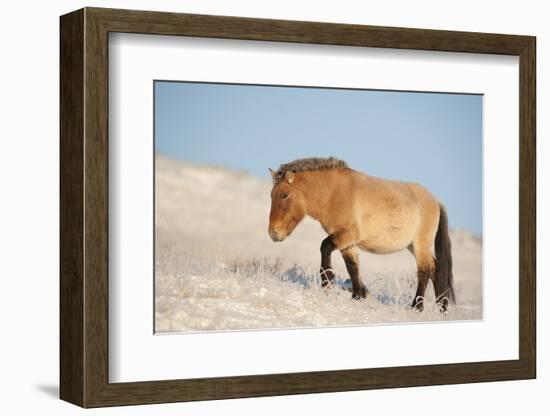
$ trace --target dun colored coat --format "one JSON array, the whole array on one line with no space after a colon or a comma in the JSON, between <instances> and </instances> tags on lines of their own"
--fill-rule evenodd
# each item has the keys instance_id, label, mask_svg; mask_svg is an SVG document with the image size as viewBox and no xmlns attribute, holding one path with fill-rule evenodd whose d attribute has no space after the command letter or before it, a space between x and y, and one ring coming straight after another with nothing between
<instances>
[{"instance_id":1,"label":"dun colored coat","mask_svg":"<svg viewBox=\"0 0 550 416\"><path fill-rule=\"evenodd\" d=\"M366 298L367 290L359 275L358 249L379 254L385 254L407 249L416 257L418 285L412 307L422 311L425 292L429 281L433 282L437 301L443 311L447 310L449 302L455 303L453 284L451 246L448 229L448 220L444 206L425 188L418 184L383 179L372 177L349 168L345 162L334 158L307 158L281 165L277 171L271 171L273 180L272 198L268 234L275 243L286 239L307 214L319 222L328 235L321 243L321 272L323 286L329 285L334 277L331 265L331 253L336 250L341 252L351 279L354 299Z\"/></svg>"}]
</instances>

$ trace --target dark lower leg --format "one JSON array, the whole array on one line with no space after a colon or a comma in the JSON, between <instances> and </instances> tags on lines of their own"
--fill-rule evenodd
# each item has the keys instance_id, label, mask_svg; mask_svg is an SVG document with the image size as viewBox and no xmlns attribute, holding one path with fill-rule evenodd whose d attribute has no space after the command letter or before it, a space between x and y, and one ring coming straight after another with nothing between
<instances>
[{"instance_id":1,"label":"dark lower leg","mask_svg":"<svg viewBox=\"0 0 550 416\"><path fill-rule=\"evenodd\" d=\"M416 293L412 303L412 308L417 310L422 311L424 307L424 298L428 282L429 282L431 273L429 271L417 270L417 276L418 284Z\"/></svg>"},{"instance_id":2,"label":"dark lower leg","mask_svg":"<svg viewBox=\"0 0 550 416\"><path fill-rule=\"evenodd\" d=\"M436 297L436 301L440 306L441 313L442 312L446 312L448 309L449 299L449 295L448 290L445 289L440 286L442 286L440 282L436 282L434 278L433 284L434 282L434 288Z\"/></svg>"},{"instance_id":3,"label":"dark lower leg","mask_svg":"<svg viewBox=\"0 0 550 416\"><path fill-rule=\"evenodd\" d=\"M322 287L326 287L332 282L334 278L334 274L332 270L331 261L331 254L335 247L332 241L331 235L323 240L321 247L321 267L320 271L322 282Z\"/></svg>"},{"instance_id":4,"label":"dark lower leg","mask_svg":"<svg viewBox=\"0 0 550 416\"><path fill-rule=\"evenodd\" d=\"M367 294L367 290L364 284L360 279L359 274L359 265L357 259L355 255L342 252L343 256L346 266L348 272L350 276L352 283L352 299L362 299L366 298Z\"/></svg>"}]
</instances>

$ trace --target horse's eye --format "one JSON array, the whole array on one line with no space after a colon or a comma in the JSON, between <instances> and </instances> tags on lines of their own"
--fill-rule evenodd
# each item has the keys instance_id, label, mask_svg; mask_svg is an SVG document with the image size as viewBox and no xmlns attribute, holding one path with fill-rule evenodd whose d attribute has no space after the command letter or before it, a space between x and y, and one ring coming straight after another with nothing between
<instances>
[{"instance_id":1,"label":"horse's eye","mask_svg":"<svg viewBox=\"0 0 550 416\"><path fill-rule=\"evenodd\" d=\"M280 194L280 198L283 199L283 200L288 198L289 197L289 193L285 192L284 192Z\"/></svg>"}]
</instances>

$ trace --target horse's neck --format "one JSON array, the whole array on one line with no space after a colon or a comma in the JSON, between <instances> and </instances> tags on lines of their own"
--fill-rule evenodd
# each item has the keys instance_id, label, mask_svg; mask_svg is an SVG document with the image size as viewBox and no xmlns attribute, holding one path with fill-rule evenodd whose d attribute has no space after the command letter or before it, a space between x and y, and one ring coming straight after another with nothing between
<instances>
[{"instance_id":1,"label":"horse's neck","mask_svg":"<svg viewBox=\"0 0 550 416\"><path fill-rule=\"evenodd\" d=\"M315 172L308 175L304 180L302 190L305 196L306 202L306 214L324 225L328 219L328 214L327 209L330 199L333 195L335 185L335 181L329 177L330 173L328 172Z\"/></svg>"}]
</instances>

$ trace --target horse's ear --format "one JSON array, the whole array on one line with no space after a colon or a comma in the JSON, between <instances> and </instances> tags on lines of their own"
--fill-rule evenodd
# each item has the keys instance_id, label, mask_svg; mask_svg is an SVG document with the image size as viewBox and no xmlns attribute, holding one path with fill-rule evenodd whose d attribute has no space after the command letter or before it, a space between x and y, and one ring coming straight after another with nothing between
<instances>
[{"instance_id":1,"label":"horse's ear","mask_svg":"<svg viewBox=\"0 0 550 416\"><path fill-rule=\"evenodd\" d=\"M291 184L294 178L294 174L290 171L286 171L284 176L286 181L290 184Z\"/></svg>"},{"instance_id":2,"label":"horse's ear","mask_svg":"<svg viewBox=\"0 0 550 416\"><path fill-rule=\"evenodd\" d=\"M275 171L270 168L269 167L269 171L271 175L273 184L274 186L276 183L276 171Z\"/></svg>"}]
</instances>

